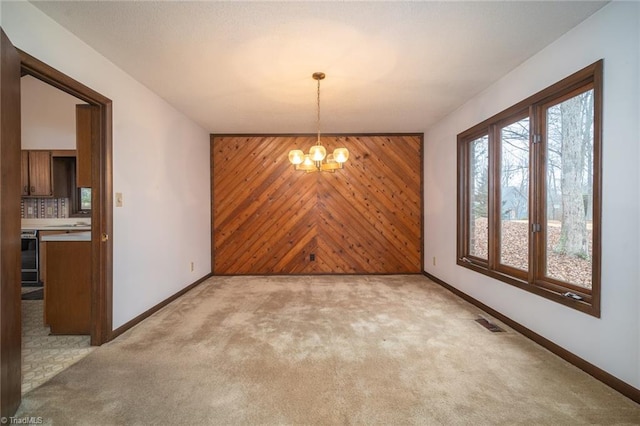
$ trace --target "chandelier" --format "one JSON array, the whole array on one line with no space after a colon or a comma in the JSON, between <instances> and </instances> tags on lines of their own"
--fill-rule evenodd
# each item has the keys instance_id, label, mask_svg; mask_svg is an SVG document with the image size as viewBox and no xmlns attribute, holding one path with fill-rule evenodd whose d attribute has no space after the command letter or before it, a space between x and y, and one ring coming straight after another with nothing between
<instances>
[{"instance_id":1,"label":"chandelier","mask_svg":"<svg viewBox=\"0 0 640 426\"><path fill-rule=\"evenodd\" d=\"M307 173L322 171L334 172L337 169L342 169L344 163L349 159L349 151L345 148L337 148L331 153L327 155L325 147L321 145L320 134L320 80L325 79L325 74L321 72L315 72L312 76L317 82L317 144L311 147L308 154L304 154L302 150L294 149L289 152L289 160L294 166L295 170L305 171Z\"/></svg>"}]
</instances>

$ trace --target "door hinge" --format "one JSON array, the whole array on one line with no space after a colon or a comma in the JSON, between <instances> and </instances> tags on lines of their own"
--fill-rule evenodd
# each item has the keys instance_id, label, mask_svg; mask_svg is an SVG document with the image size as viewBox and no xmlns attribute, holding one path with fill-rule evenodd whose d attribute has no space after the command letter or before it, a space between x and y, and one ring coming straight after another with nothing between
<instances>
[{"instance_id":1,"label":"door hinge","mask_svg":"<svg viewBox=\"0 0 640 426\"><path fill-rule=\"evenodd\" d=\"M536 233L541 231L541 224L537 223L535 223L531 225L532 229L532 233Z\"/></svg>"},{"instance_id":2,"label":"door hinge","mask_svg":"<svg viewBox=\"0 0 640 426\"><path fill-rule=\"evenodd\" d=\"M541 142L541 135L539 134L534 134L533 137L533 143L536 144Z\"/></svg>"}]
</instances>

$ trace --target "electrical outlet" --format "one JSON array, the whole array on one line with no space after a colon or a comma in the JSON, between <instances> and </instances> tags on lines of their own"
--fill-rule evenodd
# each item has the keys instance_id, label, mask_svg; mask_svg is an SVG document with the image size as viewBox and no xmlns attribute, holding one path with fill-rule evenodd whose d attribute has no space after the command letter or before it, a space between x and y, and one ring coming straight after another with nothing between
<instances>
[{"instance_id":1,"label":"electrical outlet","mask_svg":"<svg viewBox=\"0 0 640 426\"><path fill-rule=\"evenodd\" d=\"M192 260L190 263L190 271L193 272L194 270L194 263Z\"/></svg>"},{"instance_id":2,"label":"electrical outlet","mask_svg":"<svg viewBox=\"0 0 640 426\"><path fill-rule=\"evenodd\" d=\"M310 256L310 261L315 261L315 253L311 253Z\"/></svg>"}]
</instances>

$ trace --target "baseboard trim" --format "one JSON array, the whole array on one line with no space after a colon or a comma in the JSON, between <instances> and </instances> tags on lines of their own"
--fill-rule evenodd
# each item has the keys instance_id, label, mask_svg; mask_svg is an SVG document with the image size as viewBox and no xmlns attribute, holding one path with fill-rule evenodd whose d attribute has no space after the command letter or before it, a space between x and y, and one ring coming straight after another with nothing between
<instances>
[{"instance_id":1,"label":"baseboard trim","mask_svg":"<svg viewBox=\"0 0 640 426\"><path fill-rule=\"evenodd\" d=\"M640 390L583 359L562 347L540 335L488 306L424 270L423 275L460 297L496 318L523 335L570 363L584 371L598 380L624 395L634 401L640 404Z\"/></svg>"},{"instance_id":2,"label":"baseboard trim","mask_svg":"<svg viewBox=\"0 0 640 426\"><path fill-rule=\"evenodd\" d=\"M112 340L127 331L167 305L188 292L209 278L213 276L213 274L209 273L181 290L173 295L154 306L116 329L112 331L108 340Z\"/></svg>"}]
</instances>

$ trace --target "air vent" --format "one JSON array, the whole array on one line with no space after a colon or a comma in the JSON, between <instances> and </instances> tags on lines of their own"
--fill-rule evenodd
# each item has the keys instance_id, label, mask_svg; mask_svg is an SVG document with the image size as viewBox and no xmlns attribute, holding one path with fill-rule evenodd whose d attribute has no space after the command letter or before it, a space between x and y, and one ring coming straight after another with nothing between
<instances>
[{"instance_id":1,"label":"air vent","mask_svg":"<svg viewBox=\"0 0 640 426\"><path fill-rule=\"evenodd\" d=\"M498 332L504 332L504 330L500 328L500 327L484 318L477 318L479 319L474 320L488 330L495 333Z\"/></svg>"}]
</instances>

